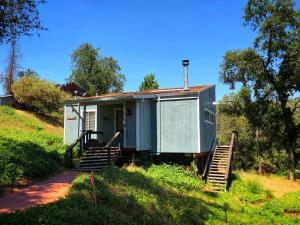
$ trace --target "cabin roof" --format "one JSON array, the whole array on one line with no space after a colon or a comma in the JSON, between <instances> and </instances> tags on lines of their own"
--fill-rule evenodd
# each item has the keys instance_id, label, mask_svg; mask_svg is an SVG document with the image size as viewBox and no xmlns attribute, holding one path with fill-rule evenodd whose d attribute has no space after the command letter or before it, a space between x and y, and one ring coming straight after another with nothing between
<instances>
[{"instance_id":1,"label":"cabin roof","mask_svg":"<svg viewBox=\"0 0 300 225\"><path fill-rule=\"evenodd\" d=\"M108 101L121 100L131 99L150 98L154 98L166 96L190 96L198 93L201 92L206 89L215 86L213 85L204 85L200 86L195 86L189 87L189 90L185 90L182 88L171 88L153 89L133 92L111 93L109 93L101 95L88 97L81 97L77 99L69 100L65 101L65 104L89 103L96 102Z\"/></svg>"}]
</instances>

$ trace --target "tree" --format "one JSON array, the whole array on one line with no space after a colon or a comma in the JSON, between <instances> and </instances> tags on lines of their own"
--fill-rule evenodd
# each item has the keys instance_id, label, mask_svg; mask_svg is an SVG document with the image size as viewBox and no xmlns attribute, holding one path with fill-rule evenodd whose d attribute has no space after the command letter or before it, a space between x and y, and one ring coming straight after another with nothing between
<instances>
[{"instance_id":1,"label":"tree","mask_svg":"<svg viewBox=\"0 0 300 225\"><path fill-rule=\"evenodd\" d=\"M141 83L139 89L142 90L157 89L159 88L159 84L156 80L155 78L155 74L149 74L145 76L143 81Z\"/></svg>"},{"instance_id":2,"label":"tree","mask_svg":"<svg viewBox=\"0 0 300 225\"><path fill-rule=\"evenodd\" d=\"M16 77L17 67L17 59L18 57L16 43L16 39L13 39L11 42L11 47L8 60L8 65L5 74L2 75L1 80L3 83L3 85L5 92L6 95L12 95L12 85Z\"/></svg>"},{"instance_id":3,"label":"tree","mask_svg":"<svg viewBox=\"0 0 300 225\"><path fill-rule=\"evenodd\" d=\"M62 90L67 93L71 95L72 96L82 96L86 91L81 88L76 84L71 82L72 83L66 83L62 85L59 85Z\"/></svg>"},{"instance_id":4,"label":"tree","mask_svg":"<svg viewBox=\"0 0 300 225\"><path fill-rule=\"evenodd\" d=\"M28 69L24 71L20 71L19 70L18 75L19 78L27 76L31 76L38 77L37 71L36 73L34 70Z\"/></svg>"},{"instance_id":5,"label":"tree","mask_svg":"<svg viewBox=\"0 0 300 225\"><path fill-rule=\"evenodd\" d=\"M58 112L62 110L63 102L71 97L54 84L46 80L40 78L36 76L24 76L19 79L15 81L12 88L14 95L15 99L20 103L24 104L26 108L30 110L35 111L44 115L48 115L54 112Z\"/></svg>"},{"instance_id":6,"label":"tree","mask_svg":"<svg viewBox=\"0 0 300 225\"><path fill-rule=\"evenodd\" d=\"M72 73L68 79L69 82L73 82L83 89L88 91L88 95L93 95L106 93L111 92L122 92L125 80L125 76L120 73L121 68L119 66L117 61L111 57L103 57L99 55L99 49L94 47L88 43L84 43L72 53L71 60L72 58Z\"/></svg>"},{"instance_id":7,"label":"tree","mask_svg":"<svg viewBox=\"0 0 300 225\"><path fill-rule=\"evenodd\" d=\"M16 39L21 35L31 36L33 30L41 30L46 29L41 26L38 10L37 6L46 2L43 0L0 0L0 44L7 42L7 43L11 42Z\"/></svg>"},{"instance_id":8,"label":"tree","mask_svg":"<svg viewBox=\"0 0 300 225\"><path fill-rule=\"evenodd\" d=\"M296 142L298 134L293 117L293 113L298 106L292 108L287 104L289 99L300 90L300 81L299 77L300 67L300 11L295 9L295 3L291 0L287 0L283 1L279 0L249 0L244 9L245 13L244 16L245 24L251 27L253 31L257 33L253 47L245 50L238 50L228 51L225 55L221 66L222 70L220 74L221 81L226 84L229 84L232 89L239 82L245 90L250 90L250 98L254 100L256 107L261 107L265 110L270 107L278 109L281 114L276 114L276 120L283 124L283 135L279 136L283 148L288 152L289 158L289 179L295 180L295 155ZM265 106L268 102L268 107Z\"/></svg>"}]
</instances>

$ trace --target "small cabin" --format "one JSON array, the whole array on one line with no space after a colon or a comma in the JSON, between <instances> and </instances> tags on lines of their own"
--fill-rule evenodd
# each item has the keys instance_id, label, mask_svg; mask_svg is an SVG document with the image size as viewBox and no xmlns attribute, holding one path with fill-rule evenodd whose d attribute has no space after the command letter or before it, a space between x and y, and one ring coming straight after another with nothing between
<instances>
[{"instance_id":1,"label":"small cabin","mask_svg":"<svg viewBox=\"0 0 300 225\"><path fill-rule=\"evenodd\" d=\"M69 100L64 103L64 144L71 144L78 139L83 132L88 130L91 131L90 138L97 141L100 145L105 146L117 132L122 133L120 143L121 150L140 151L146 151L157 154L166 153L203 153L209 151L216 134L216 121L215 117L216 113L215 104L215 85L206 85L183 88L170 88L122 93L112 93L96 96Z\"/></svg>"}]
</instances>

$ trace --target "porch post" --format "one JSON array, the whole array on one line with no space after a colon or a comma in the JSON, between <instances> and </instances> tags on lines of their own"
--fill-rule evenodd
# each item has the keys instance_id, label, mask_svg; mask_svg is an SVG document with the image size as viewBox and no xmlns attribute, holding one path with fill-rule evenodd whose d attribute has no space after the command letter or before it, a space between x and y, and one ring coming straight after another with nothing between
<instances>
[{"instance_id":1,"label":"porch post","mask_svg":"<svg viewBox=\"0 0 300 225\"><path fill-rule=\"evenodd\" d=\"M81 135L80 130L80 118L81 120L80 115L80 103L78 103L78 137Z\"/></svg>"},{"instance_id":2,"label":"porch post","mask_svg":"<svg viewBox=\"0 0 300 225\"><path fill-rule=\"evenodd\" d=\"M84 104L83 108L82 123L82 134L85 130L86 118L86 107Z\"/></svg>"},{"instance_id":3,"label":"porch post","mask_svg":"<svg viewBox=\"0 0 300 225\"><path fill-rule=\"evenodd\" d=\"M124 100L123 105L123 145L125 149L126 146L126 103Z\"/></svg>"}]
</instances>

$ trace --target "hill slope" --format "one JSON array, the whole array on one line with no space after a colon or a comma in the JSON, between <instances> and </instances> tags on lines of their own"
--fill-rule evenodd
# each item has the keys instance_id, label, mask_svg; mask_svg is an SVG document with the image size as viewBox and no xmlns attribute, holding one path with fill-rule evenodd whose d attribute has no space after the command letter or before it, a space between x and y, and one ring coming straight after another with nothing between
<instances>
[{"instance_id":1,"label":"hill slope","mask_svg":"<svg viewBox=\"0 0 300 225\"><path fill-rule=\"evenodd\" d=\"M7 106L1 106L0 109L0 184L5 185L11 182L12 177L19 179L27 178L31 179L44 176L53 172L58 168L62 161L62 155L64 154L65 148L62 144L63 138L63 128L52 125L44 121L33 114L15 109Z\"/></svg>"},{"instance_id":2,"label":"hill slope","mask_svg":"<svg viewBox=\"0 0 300 225\"><path fill-rule=\"evenodd\" d=\"M7 225L38 224L87 225L98 224L115 225L119 224L128 225L191 225L214 224L299 224L300 219L295 217L300 210L300 192L289 193L280 198L273 198L271 192L264 190L262 186L253 180L244 180L243 176L239 176L233 182L230 192L224 193L214 193L206 191L209 189L200 178L178 166L162 165L152 165L146 168L136 167L119 168L112 166L98 172L95 178L95 192L98 206L94 207L94 200L93 189L90 184L88 174L83 174L75 180L67 198L51 204L29 208L28 210L0 216L0 221Z\"/></svg>"}]
</instances>

